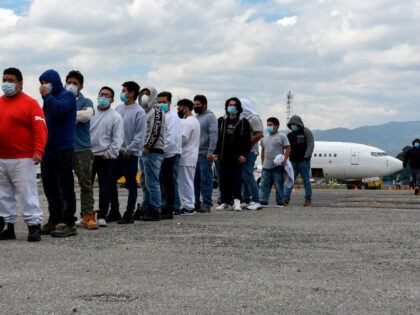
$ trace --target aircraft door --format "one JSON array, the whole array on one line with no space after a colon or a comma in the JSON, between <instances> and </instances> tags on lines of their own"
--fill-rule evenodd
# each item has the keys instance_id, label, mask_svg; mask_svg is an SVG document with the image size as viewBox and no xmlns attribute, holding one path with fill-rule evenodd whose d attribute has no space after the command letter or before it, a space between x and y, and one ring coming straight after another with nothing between
<instances>
[{"instance_id":1,"label":"aircraft door","mask_svg":"<svg viewBox=\"0 0 420 315\"><path fill-rule=\"evenodd\" d=\"M359 165L359 149L354 147L355 148L351 148L351 164L354 165Z\"/></svg>"}]
</instances>

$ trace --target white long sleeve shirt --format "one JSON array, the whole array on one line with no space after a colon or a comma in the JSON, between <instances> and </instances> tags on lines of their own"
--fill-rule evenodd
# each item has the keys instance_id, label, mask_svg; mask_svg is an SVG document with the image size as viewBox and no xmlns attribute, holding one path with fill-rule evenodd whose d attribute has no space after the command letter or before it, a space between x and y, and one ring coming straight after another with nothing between
<instances>
[{"instance_id":1,"label":"white long sleeve shirt","mask_svg":"<svg viewBox=\"0 0 420 315\"><path fill-rule=\"evenodd\" d=\"M105 156L110 159L115 159L119 156L119 151L123 143L123 122L120 114L111 108L105 111L97 110L91 120L90 125L90 132L92 151L95 156Z\"/></svg>"},{"instance_id":2,"label":"white long sleeve shirt","mask_svg":"<svg viewBox=\"0 0 420 315\"><path fill-rule=\"evenodd\" d=\"M182 146L181 125L181 121L177 115L170 111L165 113L166 119L165 127L166 131L165 135L164 158L168 158L172 157L177 154L182 154Z\"/></svg>"}]
</instances>

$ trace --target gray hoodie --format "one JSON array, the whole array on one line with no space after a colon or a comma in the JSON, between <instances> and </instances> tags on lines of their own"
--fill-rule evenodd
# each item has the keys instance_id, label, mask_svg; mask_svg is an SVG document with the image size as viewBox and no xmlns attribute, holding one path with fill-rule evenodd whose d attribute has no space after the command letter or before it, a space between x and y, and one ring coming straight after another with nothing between
<instances>
[{"instance_id":1,"label":"gray hoodie","mask_svg":"<svg viewBox=\"0 0 420 315\"><path fill-rule=\"evenodd\" d=\"M143 152L147 153L150 152L160 153L164 154L165 134L165 114L163 110L158 106L157 101L157 91L153 86L144 88L150 91L150 95L148 105L146 109L147 131L146 135L146 139Z\"/></svg>"},{"instance_id":2,"label":"gray hoodie","mask_svg":"<svg viewBox=\"0 0 420 315\"><path fill-rule=\"evenodd\" d=\"M218 132L218 126L217 119L212 111L207 110L207 111L201 114L198 114L195 116L198 120L200 124L200 141L199 154L204 155L213 155L215 149L217 144Z\"/></svg>"},{"instance_id":3,"label":"gray hoodie","mask_svg":"<svg viewBox=\"0 0 420 315\"><path fill-rule=\"evenodd\" d=\"M291 147L291 152L289 157L291 162L298 163L310 160L314 149L314 138L312 133L309 129L304 126L302 119L298 115L292 116L287 125L290 130L291 125L295 125L299 128L297 131L293 131L289 132L287 136L289 140Z\"/></svg>"}]
</instances>

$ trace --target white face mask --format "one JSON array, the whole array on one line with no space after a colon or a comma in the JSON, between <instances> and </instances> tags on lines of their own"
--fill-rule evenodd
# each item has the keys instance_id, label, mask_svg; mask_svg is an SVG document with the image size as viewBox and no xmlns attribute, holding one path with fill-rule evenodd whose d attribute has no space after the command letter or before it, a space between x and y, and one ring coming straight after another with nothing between
<instances>
[{"instance_id":1,"label":"white face mask","mask_svg":"<svg viewBox=\"0 0 420 315\"><path fill-rule=\"evenodd\" d=\"M147 106L148 106L149 98L149 96L145 94L143 95L142 96L140 101L140 105L144 107Z\"/></svg>"},{"instance_id":2,"label":"white face mask","mask_svg":"<svg viewBox=\"0 0 420 315\"><path fill-rule=\"evenodd\" d=\"M76 97L78 93L78 87L74 86L76 85L69 84L67 85L66 86L66 90L71 91Z\"/></svg>"}]
</instances>

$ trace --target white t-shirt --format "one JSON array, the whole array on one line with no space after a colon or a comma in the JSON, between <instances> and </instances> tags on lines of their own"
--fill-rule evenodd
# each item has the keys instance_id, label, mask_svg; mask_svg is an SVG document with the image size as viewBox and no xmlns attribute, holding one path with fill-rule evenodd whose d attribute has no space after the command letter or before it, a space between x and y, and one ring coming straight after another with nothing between
<instances>
[{"instance_id":1,"label":"white t-shirt","mask_svg":"<svg viewBox=\"0 0 420 315\"><path fill-rule=\"evenodd\" d=\"M180 165L187 166L196 166L198 157L200 142L200 125L198 120L194 116L190 116L185 119L181 119L181 131L182 137L187 137L187 142L182 148L182 152L180 161Z\"/></svg>"}]
</instances>

